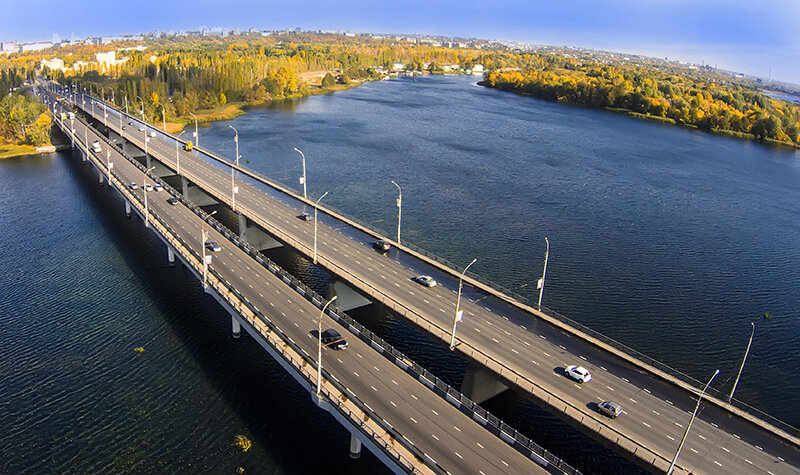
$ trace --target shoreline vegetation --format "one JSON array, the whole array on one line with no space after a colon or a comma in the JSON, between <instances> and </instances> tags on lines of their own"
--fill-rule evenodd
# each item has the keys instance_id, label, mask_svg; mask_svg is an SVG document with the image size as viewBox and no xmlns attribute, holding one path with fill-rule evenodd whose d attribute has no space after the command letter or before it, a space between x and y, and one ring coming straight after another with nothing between
<instances>
[{"instance_id":1,"label":"shoreline vegetation","mask_svg":"<svg viewBox=\"0 0 800 475\"><path fill-rule=\"evenodd\" d=\"M289 31L264 34L256 32L206 36L198 33L146 35L140 40L121 40L108 45L89 43L73 44L41 51L15 53L0 57L0 91L15 91L1 99L25 103L24 107L11 108L0 105L0 157L30 152L28 145L50 144L47 134L53 119L40 103L39 115L9 113L10 109L30 109L36 101L23 93L36 77L46 77L77 93L85 91L158 127L165 123L166 131L177 134L191 125L232 119L245 113L248 108L307 96L331 93L394 75L484 73L481 85L564 104L602 109L664 124L679 125L721 135L798 148L800 141L800 106L790 101L774 98L761 91L790 94L798 92L779 83L765 84L705 66L697 67L666 60L604 52L541 46L533 51L510 50L506 45L480 40L443 44L410 38Z\"/></svg>"},{"instance_id":2,"label":"shoreline vegetation","mask_svg":"<svg viewBox=\"0 0 800 475\"><path fill-rule=\"evenodd\" d=\"M789 101L774 99L760 92L715 76L706 77L681 74L650 67L602 64L591 61L577 61L568 57L548 62L531 64L527 68L489 72L479 84L483 86L550 101L626 114L631 117L690 128L728 137L732 137L796 149L800 147L800 106Z\"/></svg>"}]
</instances>

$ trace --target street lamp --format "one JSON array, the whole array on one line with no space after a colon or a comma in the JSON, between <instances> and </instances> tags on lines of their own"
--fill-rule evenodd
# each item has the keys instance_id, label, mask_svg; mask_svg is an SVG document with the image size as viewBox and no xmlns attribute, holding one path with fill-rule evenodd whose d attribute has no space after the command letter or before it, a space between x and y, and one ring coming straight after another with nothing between
<instances>
[{"instance_id":1,"label":"street lamp","mask_svg":"<svg viewBox=\"0 0 800 475\"><path fill-rule=\"evenodd\" d=\"M180 175L180 171L179 152L179 140L180 136L186 131L181 131L176 138L175 142L176 144L176 160L177 174Z\"/></svg>"},{"instance_id":2,"label":"street lamp","mask_svg":"<svg viewBox=\"0 0 800 475\"><path fill-rule=\"evenodd\" d=\"M743 360L738 373L732 389L728 399L729 404L731 402L736 388L738 384L741 375L752 343L754 332L755 327L753 322L751 322L752 329L751 330L751 335L744 355Z\"/></svg>"},{"instance_id":3,"label":"street lamp","mask_svg":"<svg viewBox=\"0 0 800 475\"><path fill-rule=\"evenodd\" d=\"M235 171L235 167L231 165L231 191L232 205L232 209L235 213L235 195L238 191L237 187L235 187L234 176ZM234 130L235 134L234 140L235 142L235 165L238 166L239 158L239 147L238 132L233 126L229 125L230 128Z\"/></svg>"},{"instance_id":4,"label":"street lamp","mask_svg":"<svg viewBox=\"0 0 800 475\"><path fill-rule=\"evenodd\" d=\"M314 232L313 255L313 263L316 264L317 262L317 217L318 205L321 200L328 194L327 190L315 203L314 210Z\"/></svg>"},{"instance_id":5,"label":"street lamp","mask_svg":"<svg viewBox=\"0 0 800 475\"><path fill-rule=\"evenodd\" d=\"M145 226L149 228L149 215L148 211L147 188L147 175L156 167L154 166L148 169L144 172L143 185L144 190L145 212Z\"/></svg>"},{"instance_id":6,"label":"street lamp","mask_svg":"<svg viewBox=\"0 0 800 475\"><path fill-rule=\"evenodd\" d=\"M195 122L195 130L194 135L195 141L194 145L199 147L199 144L198 123L196 115L192 113L189 114L194 118Z\"/></svg>"},{"instance_id":7,"label":"street lamp","mask_svg":"<svg viewBox=\"0 0 800 475\"><path fill-rule=\"evenodd\" d=\"M546 244L546 252L544 264L542 277L538 280L537 285L537 289L539 290L538 309L541 310L541 306L545 282L546 272L549 255L549 242L546 236L545 238Z\"/></svg>"},{"instance_id":8,"label":"street lamp","mask_svg":"<svg viewBox=\"0 0 800 475\"><path fill-rule=\"evenodd\" d=\"M159 102L158 101L158 105L161 106L162 110L162 121L164 132L166 132L166 125L165 121L166 113L165 106Z\"/></svg>"},{"instance_id":9,"label":"street lamp","mask_svg":"<svg viewBox=\"0 0 800 475\"><path fill-rule=\"evenodd\" d=\"M708 382L701 393L698 399L696 406L676 452L668 469L666 473L667 475L671 475L673 471L681 450L684 444L697 413L702 399L704 395L706 390L713 380L715 376L719 373L719 369L717 369Z\"/></svg>"},{"instance_id":10,"label":"street lamp","mask_svg":"<svg viewBox=\"0 0 800 475\"><path fill-rule=\"evenodd\" d=\"M202 220L201 225L201 244L203 267L203 281L202 285L205 290L207 283L207 269L211 259L211 256L206 256L206 246L205 248L206 239L205 224L206 220L218 212L213 210L206 218Z\"/></svg>"},{"instance_id":11,"label":"street lamp","mask_svg":"<svg viewBox=\"0 0 800 475\"><path fill-rule=\"evenodd\" d=\"M110 162L110 149L107 145L106 150L107 148L107 186L111 187L111 170L113 167L113 163Z\"/></svg>"},{"instance_id":12,"label":"street lamp","mask_svg":"<svg viewBox=\"0 0 800 475\"><path fill-rule=\"evenodd\" d=\"M398 215L397 238L396 240L398 245L400 244L400 232L401 226L402 204L402 191L400 186L396 182L392 180L391 183L395 185L398 189L399 194L397 199Z\"/></svg>"},{"instance_id":13,"label":"street lamp","mask_svg":"<svg viewBox=\"0 0 800 475\"><path fill-rule=\"evenodd\" d=\"M319 316L318 331L318 359L317 384L316 393L318 397L321 390L321 382L322 360L321 361L322 353L322 318L326 309L332 302L336 300L337 296L333 296L322 308Z\"/></svg>"},{"instance_id":14,"label":"street lamp","mask_svg":"<svg viewBox=\"0 0 800 475\"><path fill-rule=\"evenodd\" d=\"M142 104L141 111L142 121L146 124L144 113L144 101L141 97L137 95L136 98L140 99Z\"/></svg>"},{"instance_id":15,"label":"street lamp","mask_svg":"<svg viewBox=\"0 0 800 475\"><path fill-rule=\"evenodd\" d=\"M302 160L302 164L303 174L301 178L300 177L300 182L303 186L304 197L307 201L306 169L305 158L303 152L299 150L299 149L295 147L294 150L301 154Z\"/></svg>"},{"instance_id":16,"label":"street lamp","mask_svg":"<svg viewBox=\"0 0 800 475\"><path fill-rule=\"evenodd\" d=\"M457 323L463 319L463 311L460 310L460 302L462 290L463 279L467 269L477 261L477 258L474 258L463 270L460 277L454 320L453 329L451 337L450 348L451 352L455 346L455 339Z\"/></svg>"}]
</instances>

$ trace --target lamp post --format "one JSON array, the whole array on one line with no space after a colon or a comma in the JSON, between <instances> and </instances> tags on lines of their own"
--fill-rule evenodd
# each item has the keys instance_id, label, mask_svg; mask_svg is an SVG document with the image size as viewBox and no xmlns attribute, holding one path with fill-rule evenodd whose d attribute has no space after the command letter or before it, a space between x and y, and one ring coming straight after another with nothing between
<instances>
[{"instance_id":1,"label":"lamp post","mask_svg":"<svg viewBox=\"0 0 800 475\"><path fill-rule=\"evenodd\" d=\"M397 237L396 241L399 246L400 242L401 219L402 211L402 191L400 186L396 182L392 180L391 183L395 185L398 189L399 194L397 200L398 214Z\"/></svg>"},{"instance_id":2,"label":"lamp post","mask_svg":"<svg viewBox=\"0 0 800 475\"><path fill-rule=\"evenodd\" d=\"M333 296L322 308L319 316L318 331L318 361L317 384L316 393L318 397L321 390L321 382L322 360L321 361L322 353L322 318L326 309L332 302L336 300L337 296Z\"/></svg>"},{"instance_id":3,"label":"lamp post","mask_svg":"<svg viewBox=\"0 0 800 475\"><path fill-rule=\"evenodd\" d=\"M140 99L140 100L142 104L141 110L142 122L146 124L144 113L144 101L141 97L137 95L136 98Z\"/></svg>"},{"instance_id":4,"label":"lamp post","mask_svg":"<svg viewBox=\"0 0 800 475\"><path fill-rule=\"evenodd\" d=\"M161 106L162 110L162 119L163 129L165 133L166 131L166 126L165 119L166 113L165 106L159 102L158 101L158 105Z\"/></svg>"},{"instance_id":5,"label":"lamp post","mask_svg":"<svg viewBox=\"0 0 800 475\"><path fill-rule=\"evenodd\" d=\"M303 152L299 150L299 149L295 147L294 150L301 154L302 160L302 166L303 174L301 178L300 177L300 182L303 186L304 198L307 200L306 167L305 158Z\"/></svg>"},{"instance_id":6,"label":"lamp post","mask_svg":"<svg viewBox=\"0 0 800 475\"><path fill-rule=\"evenodd\" d=\"M738 373L732 389L728 399L729 404L731 402L736 388L738 384L741 375L752 343L754 332L755 327L753 322L751 322L751 326L752 326L750 338L744 355L743 360Z\"/></svg>"},{"instance_id":7,"label":"lamp post","mask_svg":"<svg viewBox=\"0 0 800 475\"><path fill-rule=\"evenodd\" d=\"M197 117L192 113L189 114L194 118L195 122L195 130L194 135L195 141L194 145L199 147L199 143L198 124Z\"/></svg>"},{"instance_id":8,"label":"lamp post","mask_svg":"<svg viewBox=\"0 0 800 475\"><path fill-rule=\"evenodd\" d=\"M110 148L106 146L107 156L107 186L111 187L111 170L114 164L110 162Z\"/></svg>"},{"instance_id":9,"label":"lamp post","mask_svg":"<svg viewBox=\"0 0 800 475\"><path fill-rule=\"evenodd\" d=\"M127 114L129 113L128 109L128 105L127 94L124 96L125 106L125 113Z\"/></svg>"},{"instance_id":10,"label":"lamp post","mask_svg":"<svg viewBox=\"0 0 800 475\"><path fill-rule=\"evenodd\" d=\"M232 209L234 212L236 211L235 206L235 195L238 190L235 186L235 177L234 179L235 168L233 165L231 168L231 187ZM239 156L239 147L238 132L233 126L229 125L230 128L234 130L235 134L234 140L235 144L235 165L238 166Z\"/></svg>"},{"instance_id":11,"label":"lamp post","mask_svg":"<svg viewBox=\"0 0 800 475\"><path fill-rule=\"evenodd\" d=\"M149 168L144 172L143 185L144 190L145 212L145 226L149 228L149 214L148 210L147 189L147 175L156 167L154 166Z\"/></svg>"},{"instance_id":12,"label":"lamp post","mask_svg":"<svg viewBox=\"0 0 800 475\"><path fill-rule=\"evenodd\" d=\"M696 406L685 431L677 450L667 471L667 475L671 475L674 469L674 467L690 430L699 408L699 406L704 395L706 390L713 380L715 376L719 373L719 370L717 369L708 382L701 393L698 399Z\"/></svg>"},{"instance_id":13,"label":"lamp post","mask_svg":"<svg viewBox=\"0 0 800 475\"><path fill-rule=\"evenodd\" d=\"M180 175L180 171L179 150L179 140L180 136L186 131L181 131L176 138L175 142L176 144L176 162L177 174Z\"/></svg>"},{"instance_id":14,"label":"lamp post","mask_svg":"<svg viewBox=\"0 0 800 475\"><path fill-rule=\"evenodd\" d=\"M316 264L317 262L317 213L319 202L328 194L327 190L315 203L314 210L314 231L313 254L313 263Z\"/></svg>"},{"instance_id":15,"label":"lamp post","mask_svg":"<svg viewBox=\"0 0 800 475\"><path fill-rule=\"evenodd\" d=\"M83 93L81 97L82 99L83 108L85 109L85 101L86 89L84 86L83 91Z\"/></svg>"},{"instance_id":16,"label":"lamp post","mask_svg":"<svg viewBox=\"0 0 800 475\"><path fill-rule=\"evenodd\" d=\"M545 282L547 265L549 256L549 240L545 236L546 246L546 252L542 276L537 283L537 289L539 290L538 309L541 310L541 306Z\"/></svg>"},{"instance_id":17,"label":"lamp post","mask_svg":"<svg viewBox=\"0 0 800 475\"><path fill-rule=\"evenodd\" d=\"M456 305L455 310L454 323L451 337L450 348L451 352L455 346L455 339L457 324L463 317L463 311L460 310L460 302L462 290L463 279L467 269L477 261L477 258L474 258L464 269L461 274L460 278Z\"/></svg>"},{"instance_id":18,"label":"lamp post","mask_svg":"<svg viewBox=\"0 0 800 475\"><path fill-rule=\"evenodd\" d=\"M205 248L206 239L205 224L206 220L204 219L201 224L201 247L203 266L203 280L202 285L204 289L207 287L207 271L211 256L206 257L206 246ZM218 211L214 211L208 215L206 219L207 219L214 215Z\"/></svg>"}]
</instances>

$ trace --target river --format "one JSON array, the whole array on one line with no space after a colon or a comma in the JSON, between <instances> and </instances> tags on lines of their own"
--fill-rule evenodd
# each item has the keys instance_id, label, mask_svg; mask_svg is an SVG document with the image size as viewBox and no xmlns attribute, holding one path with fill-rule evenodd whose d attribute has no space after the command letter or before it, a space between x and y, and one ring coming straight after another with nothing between
<instances>
[{"instance_id":1,"label":"river","mask_svg":"<svg viewBox=\"0 0 800 475\"><path fill-rule=\"evenodd\" d=\"M295 146L306 155L309 197L329 192L323 202L395 235L397 183L404 189L402 238L462 266L478 258L471 270L534 301L547 237L552 245L543 304L700 380L721 369L714 386L729 391L755 321L755 338L736 396L794 425L800 424L800 288L800 211L800 155L794 152L593 110L550 103L477 86L475 76L426 76L368 83L346 91L253 109L239 118L200 129L200 145L233 156L233 125L240 133L240 151L246 166L299 190L301 162ZM0 397L0 456L10 471L227 471L243 467L247 473L304 473L334 465L337 472L376 472L384 469L370 454L352 463L347 456L347 436L252 340L231 341L228 319L181 267L169 268L162 245L135 220L125 219L120 206L96 185L96 178L66 154L0 161L0 206L8 222L2 229L0 369L5 388ZM631 472L635 467L542 411L525 398L510 391L486 403L488 409L586 473ZM453 385L459 385L464 362L381 309L352 311L357 318ZM292 271L301 272L292 253L276 249L267 254ZM251 438L254 446L246 454L232 444L237 433ZM301 276L322 292L327 284L324 272ZM587 448L575 453L576 439Z\"/></svg>"}]
</instances>

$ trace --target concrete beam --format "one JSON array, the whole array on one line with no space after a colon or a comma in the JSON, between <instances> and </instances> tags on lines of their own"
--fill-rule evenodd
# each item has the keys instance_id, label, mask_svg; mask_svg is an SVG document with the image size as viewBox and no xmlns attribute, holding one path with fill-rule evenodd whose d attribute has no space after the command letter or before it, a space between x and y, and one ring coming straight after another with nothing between
<instances>
[{"instance_id":1,"label":"concrete beam","mask_svg":"<svg viewBox=\"0 0 800 475\"><path fill-rule=\"evenodd\" d=\"M480 404L509 389L496 375L485 367L474 362L470 362L465 375L460 392L476 403Z\"/></svg>"},{"instance_id":2,"label":"concrete beam","mask_svg":"<svg viewBox=\"0 0 800 475\"><path fill-rule=\"evenodd\" d=\"M216 200L196 186L192 184L182 175L181 180L182 195L197 206L206 206L219 204Z\"/></svg>"},{"instance_id":3,"label":"concrete beam","mask_svg":"<svg viewBox=\"0 0 800 475\"><path fill-rule=\"evenodd\" d=\"M344 282L333 277L329 285L328 298L332 298L333 296L337 296L336 306L342 311L346 311L372 304L372 302L350 287Z\"/></svg>"},{"instance_id":4,"label":"concrete beam","mask_svg":"<svg viewBox=\"0 0 800 475\"><path fill-rule=\"evenodd\" d=\"M281 247L283 244L276 240L260 228L253 225L247 217L237 212L238 218L239 237L254 247L259 250L266 250Z\"/></svg>"}]
</instances>

